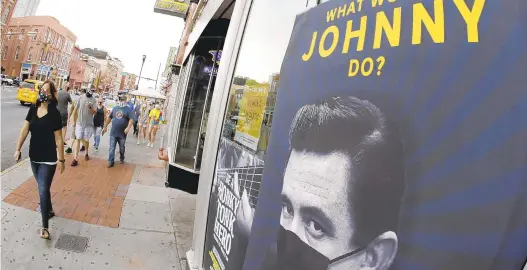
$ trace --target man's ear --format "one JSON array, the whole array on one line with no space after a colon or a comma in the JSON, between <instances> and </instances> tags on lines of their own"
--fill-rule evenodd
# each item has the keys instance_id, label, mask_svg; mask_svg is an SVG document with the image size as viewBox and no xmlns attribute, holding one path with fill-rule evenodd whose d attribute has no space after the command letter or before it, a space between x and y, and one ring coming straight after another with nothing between
<instances>
[{"instance_id":1,"label":"man's ear","mask_svg":"<svg viewBox=\"0 0 527 270\"><path fill-rule=\"evenodd\" d=\"M374 239L366 249L365 251L367 258L365 261L368 268L373 269L381 270L385 270L389 269L393 262L397 253L398 245L398 239L396 233L391 231L388 231L383 233Z\"/></svg>"}]
</instances>

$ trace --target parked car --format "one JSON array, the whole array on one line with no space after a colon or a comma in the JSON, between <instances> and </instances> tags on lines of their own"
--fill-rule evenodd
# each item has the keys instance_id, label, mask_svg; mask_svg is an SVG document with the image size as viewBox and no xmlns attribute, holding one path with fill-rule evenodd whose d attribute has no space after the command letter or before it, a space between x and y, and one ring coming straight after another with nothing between
<instances>
[{"instance_id":1,"label":"parked car","mask_svg":"<svg viewBox=\"0 0 527 270\"><path fill-rule=\"evenodd\" d=\"M5 75L1 75L1 84L4 85L13 85L13 81L12 79Z\"/></svg>"},{"instance_id":2,"label":"parked car","mask_svg":"<svg viewBox=\"0 0 527 270\"><path fill-rule=\"evenodd\" d=\"M14 79L13 77L13 85L19 87L21 82L19 78L15 77Z\"/></svg>"},{"instance_id":3,"label":"parked car","mask_svg":"<svg viewBox=\"0 0 527 270\"><path fill-rule=\"evenodd\" d=\"M38 96L39 90L43 83L42 81L26 79L24 82L22 82L18 90L17 95L17 100L19 100L22 105L26 104L27 103L35 104Z\"/></svg>"}]
</instances>

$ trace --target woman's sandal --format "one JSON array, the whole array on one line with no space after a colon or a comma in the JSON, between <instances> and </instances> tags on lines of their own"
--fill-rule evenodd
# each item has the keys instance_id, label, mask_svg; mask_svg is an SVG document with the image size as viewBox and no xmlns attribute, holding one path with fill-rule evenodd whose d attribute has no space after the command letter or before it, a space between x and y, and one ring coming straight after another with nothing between
<instances>
[{"instance_id":1,"label":"woman's sandal","mask_svg":"<svg viewBox=\"0 0 527 270\"><path fill-rule=\"evenodd\" d=\"M54 217L55 215L54 211L50 211L49 214L49 218L47 219L50 219Z\"/></svg>"},{"instance_id":2,"label":"woman's sandal","mask_svg":"<svg viewBox=\"0 0 527 270\"><path fill-rule=\"evenodd\" d=\"M49 229L43 228L42 228L40 232L40 238L48 240L50 240L50 234L48 230Z\"/></svg>"}]
</instances>

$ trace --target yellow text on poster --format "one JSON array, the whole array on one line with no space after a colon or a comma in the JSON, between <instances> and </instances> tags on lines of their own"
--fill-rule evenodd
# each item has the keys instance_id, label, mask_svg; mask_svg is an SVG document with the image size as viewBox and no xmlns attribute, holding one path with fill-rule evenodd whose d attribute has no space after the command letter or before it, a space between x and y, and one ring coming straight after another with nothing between
<instances>
[{"instance_id":1,"label":"yellow text on poster","mask_svg":"<svg viewBox=\"0 0 527 270\"><path fill-rule=\"evenodd\" d=\"M259 138L260 134L261 126L263 119L266 105L268 89L264 88L258 89L246 89L243 94L240 107L239 118L236 131L247 134L254 138Z\"/></svg>"},{"instance_id":2,"label":"yellow text on poster","mask_svg":"<svg viewBox=\"0 0 527 270\"><path fill-rule=\"evenodd\" d=\"M212 261L212 265L214 269L215 270L222 270L218 263L218 261L217 261L215 256L212 250L210 252L209 250L209 255Z\"/></svg>"},{"instance_id":3,"label":"yellow text on poster","mask_svg":"<svg viewBox=\"0 0 527 270\"><path fill-rule=\"evenodd\" d=\"M357 52L362 52L366 46L372 45L373 51L386 47L398 47L401 42L410 42L413 46L421 45L424 38L430 38L436 45L445 43L448 32L445 14L448 9L444 7L452 1L464 23L458 27L466 28L466 42L471 43L479 43L479 22L484 10L486 0L475 0L471 1L463 0L432 0L433 4L428 7L419 1L411 6L402 7L398 0L352 0L350 2L327 11L325 19L326 27L321 33L314 31L307 50L301 57L303 61L308 62L314 57L326 58L338 52L344 55L353 55ZM387 60L383 55L370 56L366 55L360 59L354 58L349 60L348 77L362 76L366 77L375 74L380 77ZM403 17L411 17L412 24L403 25ZM392 10L380 8L389 5L393 6ZM366 13L367 9L377 9L379 11ZM411 34L411 38L403 37ZM367 3L371 2L371 8ZM470 6L468 2L474 2Z\"/></svg>"}]
</instances>

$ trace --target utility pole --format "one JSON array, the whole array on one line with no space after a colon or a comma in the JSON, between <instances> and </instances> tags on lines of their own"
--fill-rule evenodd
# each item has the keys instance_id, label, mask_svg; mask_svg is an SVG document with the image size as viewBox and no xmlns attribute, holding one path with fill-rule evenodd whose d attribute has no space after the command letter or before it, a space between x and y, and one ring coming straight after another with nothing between
<instances>
[{"instance_id":1,"label":"utility pole","mask_svg":"<svg viewBox=\"0 0 527 270\"><path fill-rule=\"evenodd\" d=\"M161 64L160 62L157 75L156 80L155 86L154 90L157 91L157 85L159 77L160 67L161 69Z\"/></svg>"},{"instance_id":2,"label":"utility pole","mask_svg":"<svg viewBox=\"0 0 527 270\"><path fill-rule=\"evenodd\" d=\"M143 67L144 65L144 63L146 59L146 55L143 55L142 58L142 63L140 71L139 76L137 83L136 90L138 90L138 88L142 72Z\"/></svg>"}]
</instances>

